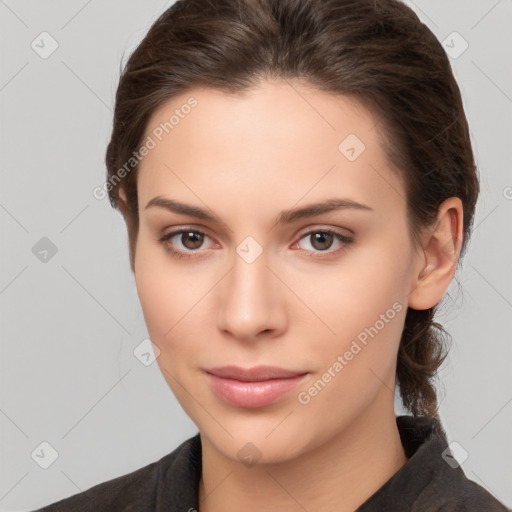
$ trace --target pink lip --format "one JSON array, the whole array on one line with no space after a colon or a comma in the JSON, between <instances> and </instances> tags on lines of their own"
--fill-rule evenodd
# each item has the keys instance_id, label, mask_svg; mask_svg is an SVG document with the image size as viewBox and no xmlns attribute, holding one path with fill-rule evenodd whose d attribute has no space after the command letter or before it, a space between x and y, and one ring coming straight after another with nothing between
<instances>
[{"instance_id":1,"label":"pink lip","mask_svg":"<svg viewBox=\"0 0 512 512\"><path fill-rule=\"evenodd\" d=\"M274 402L297 386L303 380L307 374L274 367L261 366L250 369L245 369L233 366L208 369L206 373L210 387L221 398L228 403L237 407L254 408L261 407Z\"/></svg>"}]
</instances>

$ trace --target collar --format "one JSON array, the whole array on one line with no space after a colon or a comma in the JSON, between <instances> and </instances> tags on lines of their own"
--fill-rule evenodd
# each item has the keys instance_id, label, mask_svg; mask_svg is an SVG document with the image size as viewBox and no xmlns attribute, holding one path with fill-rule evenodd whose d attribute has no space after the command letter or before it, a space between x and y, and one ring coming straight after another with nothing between
<instances>
[{"instance_id":1,"label":"collar","mask_svg":"<svg viewBox=\"0 0 512 512\"><path fill-rule=\"evenodd\" d=\"M408 461L380 488L359 507L356 512L381 512L453 510L462 503L479 503L486 505L485 510L506 510L486 491L475 483L467 479L461 467L454 463L450 465L447 461L451 456L448 447L447 437L438 417L431 418L424 416L397 416L396 420L402 444ZM172 464L164 470L160 470L157 510L169 512L187 511L194 512L199 511L198 492L202 468L201 438L199 433L183 443L175 450L176 456Z\"/></svg>"}]
</instances>

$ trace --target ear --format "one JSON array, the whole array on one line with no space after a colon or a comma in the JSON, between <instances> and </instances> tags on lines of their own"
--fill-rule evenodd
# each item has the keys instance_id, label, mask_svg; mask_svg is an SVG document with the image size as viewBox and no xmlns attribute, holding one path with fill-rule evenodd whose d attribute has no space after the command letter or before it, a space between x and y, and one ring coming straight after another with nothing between
<instances>
[{"instance_id":1,"label":"ear","mask_svg":"<svg viewBox=\"0 0 512 512\"><path fill-rule=\"evenodd\" d=\"M117 205L123 216L124 217L126 218L127 214L129 211L127 197L124 188L120 187L118 188L117 199Z\"/></svg>"},{"instance_id":2,"label":"ear","mask_svg":"<svg viewBox=\"0 0 512 512\"><path fill-rule=\"evenodd\" d=\"M127 228L129 243L129 250L130 268L135 275L135 249L138 230L138 225L135 223L133 214L129 208L126 194L124 189L121 186L118 190L118 196L117 205L124 218Z\"/></svg>"},{"instance_id":3,"label":"ear","mask_svg":"<svg viewBox=\"0 0 512 512\"><path fill-rule=\"evenodd\" d=\"M425 231L421 237L423 256L418 259L418 263L416 267L408 304L412 309L421 310L432 308L441 301L454 276L463 240L463 207L460 198L452 197L445 200L438 208L437 219L433 226Z\"/></svg>"}]
</instances>

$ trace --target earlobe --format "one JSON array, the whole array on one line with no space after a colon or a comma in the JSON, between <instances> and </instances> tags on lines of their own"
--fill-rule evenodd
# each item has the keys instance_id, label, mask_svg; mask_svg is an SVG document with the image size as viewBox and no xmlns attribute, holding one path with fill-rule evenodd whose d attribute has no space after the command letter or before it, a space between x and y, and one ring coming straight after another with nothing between
<instances>
[{"instance_id":1,"label":"earlobe","mask_svg":"<svg viewBox=\"0 0 512 512\"><path fill-rule=\"evenodd\" d=\"M120 187L118 191L118 198L117 205L124 218L127 227L129 242L129 248L130 268L135 276L135 248L138 226L134 223L132 214L129 208L126 194L123 188Z\"/></svg>"},{"instance_id":2,"label":"earlobe","mask_svg":"<svg viewBox=\"0 0 512 512\"><path fill-rule=\"evenodd\" d=\"M126 195L124 189L120 187L118 190L117 199L117 206L125 218L128 210L128 203Z\"/></svg>"},{"instance_id":3,"label":"earlobe","mask_svg":"<svg viewBox=\"0 0 512 512\"><path fill-rule=\"evenodd\" d=\"M463 208L460 198L452 197L447 199L439 206L437 219L433 226L424 233L422 239L423 257L418 259L418 264L415 270L416 274L412 281L408 304L412 309L423 310L431 308L439 303L449 286L454 276L462 245L463 233Z\"/></svg>"}]
</instances>

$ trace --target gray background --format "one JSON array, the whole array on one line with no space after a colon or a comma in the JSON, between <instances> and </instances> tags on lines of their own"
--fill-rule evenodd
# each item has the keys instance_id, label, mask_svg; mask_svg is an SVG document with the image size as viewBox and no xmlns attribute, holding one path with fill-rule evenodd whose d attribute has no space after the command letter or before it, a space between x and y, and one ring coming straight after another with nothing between
<instances>
[{"instance_id":1,"label":"gray background","mask_svg":"<svg viewBox=\"0 0 512 512\"><path fill-rule=\"evenodd\" d=\"M2 229L0 295L2 319L0 424L1 428L1 459L0 511L28 510L67 496L155 461L198 431L169 391L156 363L145 367L132 352L147 335L128 260L127 237L121 215L111 209L107 200L94 199L92 189L104 183L104 153L110 134L113 100L123 53L125 60L152 23L170 3L162 0L0 1L1 25L1 58L0 97L2 113L0 216ZM508 505L512 506L511 433L512 417L511 355L511 256L510 217L512 202L511 150L512 74L510 62L512 7L511 0L465 1L419 1L409 4L442 42L446 39L453 53L461 52L464 42L449 34L456 30L470 46L451 61L464 98L483 190L478 205L473 238L457 281L452 283L440 319L453 336L452 351L440 375L445 385L440 414L450 441L457 441L470 455L462 464L465 473ZM47 52L52 41L38 37L45 30L58 42L58 49L45 60L30 46L34 40ZM46 440L59 456L46 470L39 465L51 462L51 451L39 445ZM58 250L41 261L48 244L47 237Z\"/></svg>"}]
</instances>

